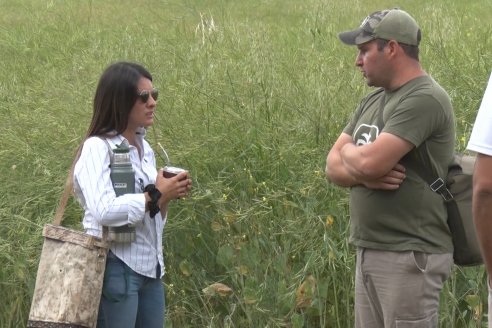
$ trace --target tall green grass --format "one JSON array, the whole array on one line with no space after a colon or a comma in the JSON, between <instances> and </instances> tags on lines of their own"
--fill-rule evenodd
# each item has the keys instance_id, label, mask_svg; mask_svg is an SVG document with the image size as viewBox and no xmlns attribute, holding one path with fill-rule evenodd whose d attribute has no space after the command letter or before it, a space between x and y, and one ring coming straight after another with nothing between
<instances>
[{"instance_id":1,"label":"tall green grass","mask_svg":"<svg viewBox=\"0 0 492 328\"><path fill-rule=\"evenodd\" d=\"M0 209L0 327L23 327L27 320L42 240L42 225L51 221L75 151L90 121L92 99L99 76L107 64L119 60L139 61L154 73L154 83L161 91L157 122L147 135L151 144L163 143L174 164L190 169L194 185L192 196L172 204L164 239L166 263L167 327L352 327L354 250L347 242L348 214L347 191L327 183L324 176L325 156L367 88L354 66L355 48L343 46L336 38L337 32L354 27L372 10L399 6L413 14L422 26L424 36L421 52L422 66L450 92L458 120L457 147L464 150L491 67L491 1L479 0L463 4L459 1L336 1L309 0L231 1L219 0L75 1L1 0L0 11ZM442 294L441 327L485 327L486 293L484 268L455 269ZM74 200L67 206L66 225L80 228L81 209ZM208 287L219 281L232 289L231 294L212 293Z\"/></svg>"}]
</instances>

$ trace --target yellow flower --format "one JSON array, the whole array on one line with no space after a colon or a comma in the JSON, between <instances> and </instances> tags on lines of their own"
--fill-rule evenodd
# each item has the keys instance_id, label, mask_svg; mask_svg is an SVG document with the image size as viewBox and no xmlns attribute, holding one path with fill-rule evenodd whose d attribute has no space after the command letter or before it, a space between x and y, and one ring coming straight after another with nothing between
<instances>
[{"instance_id":1,"label":"yellow flower","mask_svg":"<svg viewBox=\"0 0 492 328\"><path fill-rule=\"evenodd\" d=\"M334 221L334 219L332 215L328 215L326 219L326 226L330 226L333 225Z\"/></svg>"}]
</instances>

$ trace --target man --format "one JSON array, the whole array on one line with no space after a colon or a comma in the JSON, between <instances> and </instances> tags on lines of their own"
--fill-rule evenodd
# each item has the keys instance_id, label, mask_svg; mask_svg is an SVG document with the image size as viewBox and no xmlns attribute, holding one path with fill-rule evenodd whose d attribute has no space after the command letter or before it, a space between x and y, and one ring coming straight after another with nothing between
<instances>
[{"instance_id":1,"label":"man","mask_svg":"<svg viewBox=\"0 0 492 328\"><path fill-rule=\"evenodd\" d=\"M492 192L492 72L471 134L467 149L478 153L477 155L473 180L473 198L472 210L478 238L480 242L482 253L488 274L492 275ZM488 316L488 326L492 328L492 291L489 277Z\"/></svg>"},{"instance_id":2,"label":"man","mask_svg":"<svg viewBox=\"0 0 492 328\"><path fill-rule=\"evenodd\" d=\"M418 55L421 31L415 20L407 13L397 8L371 13L356 30L339 33L339 37L343 43L357 46L358 50L355 64L361 71L369 86L379 87L364 98L327 156L326 174L329 181L344 187L350 187L350 211L351 219L350 242L357 247L355 283L355 328L438 327L439 292L451 271L453 246L447 220L445 205L441 195L433 191L420 175L425 168L434 167L439 176L445 177L454 152L455 131L454 115L448 94L421 68Z\"/></svg>"}]
</instances>

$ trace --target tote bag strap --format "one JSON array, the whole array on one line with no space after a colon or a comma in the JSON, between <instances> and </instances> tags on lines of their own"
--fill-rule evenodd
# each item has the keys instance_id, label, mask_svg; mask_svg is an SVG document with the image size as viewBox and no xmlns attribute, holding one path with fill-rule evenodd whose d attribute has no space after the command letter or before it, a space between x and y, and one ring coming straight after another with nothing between
<instances>
[{"instance_id":1,"label":"tote bag strap","mask_svg":"<svg viewBox=\"0 0 492 328\"><path fill-rule=\"evenodd\" d=\"M65 182L65 186L56 211L54 219L52 223L54 225L61 225L64 218L64 214L67 203L72 191L73 187L73 175L75 164L79 158L82 147L81 145L77 152L74 160L72 164Z\"/></svg>"}]
</instances>

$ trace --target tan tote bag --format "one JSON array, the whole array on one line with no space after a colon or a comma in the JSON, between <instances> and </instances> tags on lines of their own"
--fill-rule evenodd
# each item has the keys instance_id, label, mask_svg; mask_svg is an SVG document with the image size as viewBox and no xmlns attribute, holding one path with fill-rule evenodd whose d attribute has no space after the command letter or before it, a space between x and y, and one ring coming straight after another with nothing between
<instances>
[{"instance_id":1,"label":"tan tote bag","mask_svg":"<svg viewBox=\"0 0 492 328\"><path fill-rule=\"evenodd\" d=\"M44 241L39 264L27 327L80 328L96 328L99 305L102 289L108 245L107 240L107 228L103 229L103 239L81 232L66 228L61 225L65 208L73 186L72 177L73 167L66 182L64 192L62 196L52 224L46 224L43 231Z\"/></svg>"}]
</instances>

